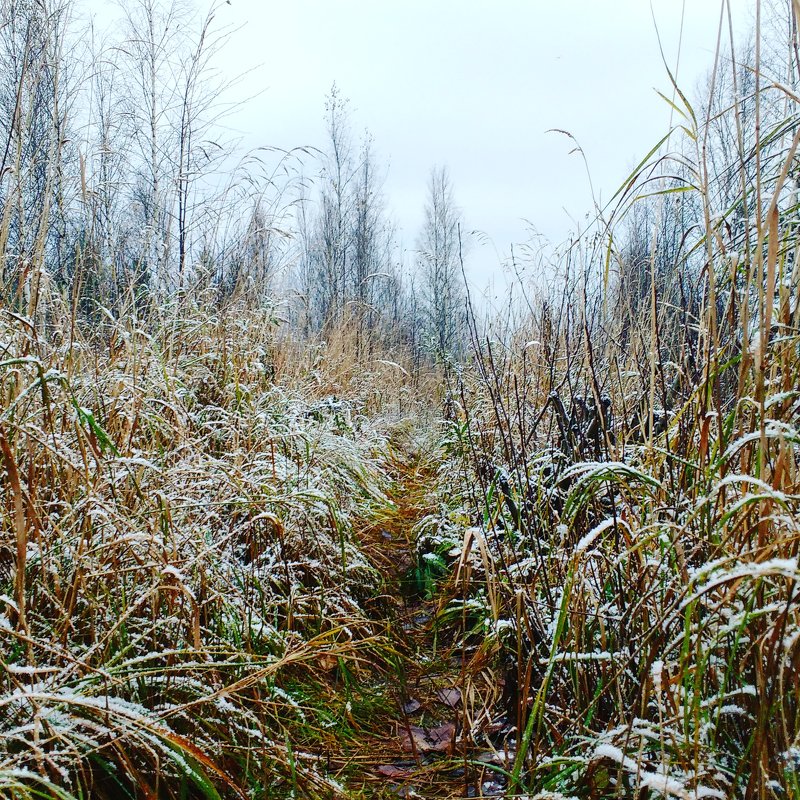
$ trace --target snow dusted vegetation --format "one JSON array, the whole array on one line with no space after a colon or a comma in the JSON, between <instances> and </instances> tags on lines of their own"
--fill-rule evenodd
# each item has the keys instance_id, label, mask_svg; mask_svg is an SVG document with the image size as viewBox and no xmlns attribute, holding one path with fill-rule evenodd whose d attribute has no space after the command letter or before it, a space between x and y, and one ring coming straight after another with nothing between
<instances>
[{"instance_id":1,"label":"snow dusted vegetation","mask_svg":"<svg viewBox=\"0 0 800 800\"><path fill-rule=\"evenodd\" d=\"M0 7L1 110L0 235L0 796L12 798L621 798L800 798L800 265L800 127L794 10L766 4L750 45L720 44L697 97L668 82L674 127L636 168L587 230L563 248L525 253L550 279L529 283L522 268L501 309L490 313L464 283L468 254L448 170L434 168L414 265L403 264L380 193L371 139L353 143L346 102L334 86L326 106L327 150L251 154L220 191L212 98L202 78L218 41L211 17L194 30L192 12L145 0L128 12L118 40L79 70L68 0Z\"/></svg>"}]
</instances>

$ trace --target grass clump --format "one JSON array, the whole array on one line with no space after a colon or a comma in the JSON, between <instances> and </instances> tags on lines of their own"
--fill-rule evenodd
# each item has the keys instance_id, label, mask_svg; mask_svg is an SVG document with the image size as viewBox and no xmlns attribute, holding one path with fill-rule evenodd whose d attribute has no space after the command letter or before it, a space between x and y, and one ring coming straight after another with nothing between
<instances>
[{"instance_id":1,"label":"grass clump","mask_svg":"<svg viewBox=\"0 0 800 800\"><path fill-rule=\"evenodd\" d=\"M48 792L51 783L73 796L242 796L253 788L301 783L306 794L338 792L319 765L289 753L287 732L303 718L302 702L294 702L290 683L318 673L333 675L384 663L391 650L366 602L381 591L382 576L360 550L351 524L392 504L387 497L386 435L358 411L359 397L331 403L276 375L277 346L270 316L232 308L212 309L189 302L148 321L108 316L91 337L68 339L69 316L54 319L48 340L37 337L27 321L7 312L2 318L4 409L1 436L7 514L3 516L0 716L4 733L0 765L11 792Z\"/></svg>"},{"instance_id":2,"label":"grass clump","mask_svg":"<svg viewBox=\"0 0 800 800\"><path fill-rule=\"evenodd\" d=\"M353 159L345 103L334 86L326 106L330 151L322 156L315 219L302 162L312 150L261 152L243 159L220 194L210 188L226 148L210 139L219 94L201 92L215 40L211 14L193 45L181 11L143 2L127 19L128 33L88 73L86 108L63 103L81 79L69 46L69 0L0 9L0 55L12 74L6 153L0 166L0 504L0 795L16 798L167 798L387 796L424 786L427 795L567 797L800 798L800 607L800 282L796 3L782 15L788 59L766 59L760 2L751 54L720 46L701 101L692 103L669 73L671 129L633 171L586 231L545 261L550 287L514 286L502 314L485 320L455 283L461 255L460 224L446 170L434 170L419 261L421 290L397 258L378 186L369 136ZM149 104L112 88L126 67ZM280 324L273 298L281 285L289 290Z\"/></svg>"},{"instance_id":3,"label":"grass clump","mask_svg":"<svg viewBox=\"0 0 800 800\"><path fill-rule=\"evenodd\" d=\"M673 138L673 152L652 154L624 184L597 229L572 246L561 266L562 287L550 294L529 290L518 323L484 333L473 323L476 370L455 387L467 420L452 425L471 475L464 495L486 543L483 593L495 619L504 620L511 635L501 640L500 656L514 665L507 677L514 688L512 789L582 797L797 797L800 485L798 201L787 177L797 169L797 116L776 117L787 87L767 82L755 87L762 107L735 98L718 109L713 81L725 66L722 57L712 79L712 97L704 117L675 86L675 112L681 115L682 139ZM709 160L716 126L739 126L739 144Z\"/></svg>"}]
</instances>

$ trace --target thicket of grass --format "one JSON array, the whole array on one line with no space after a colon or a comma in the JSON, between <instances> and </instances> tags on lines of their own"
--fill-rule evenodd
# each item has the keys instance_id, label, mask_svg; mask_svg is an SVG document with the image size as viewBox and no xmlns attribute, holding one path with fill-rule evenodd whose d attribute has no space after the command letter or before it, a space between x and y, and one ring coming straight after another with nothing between
<instances>
[{"instance_id":1,"label":"thicket of grass","mask_svg":"<svg viewBox=\"0 0 800 800\"><path fill-rule=\"evenodd\" d=\"M270 314L185 301L148 319L106 317L89 338L83 338L70 314L51 303L46 338L33 322L6 310L1 317L3 414L0 424L5 512L0 557L0 791L4 796L163 797L286 794L300 786L304 795L338 793L337 785L309 755L293 752L286 726L305 724L303 707L285 685L335 674L337 667L359 674L361 661L380 668L392 654L375 609L382 578L352 540L352 522L386 511L388 439L403 394L394 362L375 364L374 374L336 366L335 348L307 348L300 366L291 346L277 344Z\"/></svg>"},{"instance_id":2,"label":"thicket of grass","mask_svg":"<svg viewBox=\"0 0 800 800\"><path fill-rule=\"evenodd\" d=\"M472 354L464 363L424 368L365 329L363 315L314 339L275 319L260 291L163 290L122 286L110 311L79 284L56 286L47 263L51 182L44 181L41 219L20 211L15 225L33 238L24 256L9 249L12 209L0 221L6 281L0 324L0 795L14 797L129 797L342 796L347 792L309 742L358 736L352 714L378 715L386 691L402 677L387 588L403 589L397 557L399 526L414 527L416 563L405 577L405 591L439 605L429 643L451 659L460 694L457 746L469 770L469 747L500 747L509 758L497 772L513 794L542 797L800 797L800 611L797 606L800 529L800 301L797 102L789 81L768 79L756 47L753 64L728 66L719 50L705 109L697 108L673 85L674 128L625 181L610 208L549 267L555 277L547 294L523 287L523 302L483 329L472 314ZM427 438L424 470L401 474L418 453ZM406 477L409 494L400 512L391 499ZM10 180L6 208L27 191ZM342 687L346 703L328 701Z\"/></svg>"},{"instance_id":3,"label":"thicket of grass","mask_svg":"<svg viewBox=\"0 0 800 800\"><path fill-rule=\"evenodd\" d=\"M767 78L758 61L742 67L719 56L711 84L727 69L734 74L731 102L696 110L675 86L676 133L631 174L595 229L571 248L560 265L561 286L548 294L529 291L522 323L488 338L474 329L475 365L455 388L460 404L450 430L473 472L475 488L466 494L482 524L464 543L483 538L482 550L472 543L475 572L468 587L463 576L451 586L457 601L480 601L495 630L496 657L514 665L507 679L515 688L518 735L509 781L512 789L550 796L798 797L800 761L800 626L798 548L800 541L800 268L798 264L797 99L788 88ZM638 255L621 227L644 209L644 242ZM734 131L730 150L711 153L714 127ZM755 76L754 95L736 86L736 75Z\"/></svg>"}]
</instances>

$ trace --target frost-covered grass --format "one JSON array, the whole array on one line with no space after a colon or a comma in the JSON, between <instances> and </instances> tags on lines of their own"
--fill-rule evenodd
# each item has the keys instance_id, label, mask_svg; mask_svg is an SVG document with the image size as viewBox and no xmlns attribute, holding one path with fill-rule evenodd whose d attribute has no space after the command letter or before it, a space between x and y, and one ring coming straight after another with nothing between
<instances>
[{"instance_id":1,"label":"frost-covered grass","mask_svg":"<svg viewBox=\"0 0 800 800\"><path fill-rule=\"evenodd\" d=\"M706 97L693 107L674 83L665 95L675 127L625 181L609 206L546 267L547 290L517 287L484 331L471 314L472 353L465 364L439 365L449 385L445 403L432 403L440 372L378 345L402 339L364 326L372 312L359 299L352 321L308 339L261 308L271 280L214 231L191 225L203 241L203 259L184 274L184 252L159 254L149 287L169 307L148 309L144 282L126 286L111 267L151 261L161 209L157 179L141 230L109 231L90 207L120 181L86 180L87 159L47 103L10 124L0 234L4 303L0 316L0 779L0 796L18 798L338 797L348 794L340 771L376 758L406 762L399 720L378 719L388 698L400 706L410 743L406 675L440 671L459 769L415 757L413 781L444 766L468 797L489 770L516 797L800 798L800 239L798 97L795 3L754 5L786 8L787 49L774 76L759 58L770 34L757 31L753 65L719 48ZM25 38L16 106L40 97ZM421 296L398 298L394 317L407 333L420 325ZM281 210L246 235L300 241L305 232L285 230ZM376 754L339 756L378 718ZM404 596L414 632L404 639L397 595ZM36 118L54 137L47 147L24 122ZM42 47L41 72L63 74ZM189 187L181 162L166 182ZM234 253L216 265L203 263L215 249ZM281 245L267 260L295 257ZM398 440L406 444L408 460L394 457ZM392 762L372 782L397 774Z\"/></svg>"},{"instance_id":2,"label":"frost-covered grass","mask_svg":"<svg viewBox=\"0 0 800 800\"><path fill-rule=\"evenodd\" d=\"M511 501L526 507L517 527L495 476L484 488L481 529L463 540L473 571L465 578L463 554L454 567L449 608L458 611L465 596L484 603L485 635L492 637L496 665L513 663L509 679L518 693L515 720L520 742L512 775L523 787L585 797L626 796L637 790L678 797L798 796L796 751L800 737L798 664L800 641L798 544L800 540L800 488L797 481L797 445L798 406L773 411L785 436L768 445L765 465L758 463L759 437L749 440L744 472L740 449L710 444L716 455L704 461L698 451L701 433L684 443L668 428L661 448L626 448L626 462L587 462L568 468L534 469L512 486ZM800 359L791 360L792 381L800 380ZM475 419L472 427L493 426L493 419ZM684 475L670 479L678 463Z\"/></svg>"},{"instance_id":3,"label":"frost-covered grass","mask_svg":"<svg viewBox=\"0 0 800 800\"><path fill-rule=\"evenodd\" d=\"M0 791L5 796L177 797L256 796L266 791L328 796L338 791L322 765L294 754L286 726L311 725L291 687L343 670L357 675L363 661L380 670L390 648L366 604L381 589L381 576L359 547L352 523L391 512L386 492L389 437L411 395L393 362L339 369L331 349L309 348L297 364L299 349L277 341L270 314L186 303L147 319L106 317L89 337L54 300L43 324L6 313L0 316L1 426L4 508L0 546Z\"/></svg>"},{"instance_id":4,"label":"frost-covered grass","mask_svg":"<svg viewBox=\"0 0 800 800\"><path fill-rule=\"evenodd\" d=\"M509 782L519 790L585 797L800 797L800 605L800 394L800 210L788 175L796 169L798 113L775 119L774 109L786 109L782 87L762 87L762 141L752 127L755 110L736 98L721 109L694 109L676 89L676 111L686 125L679 152L655 157L624 182L611 217L570 248L557 289L528 295L523 315L484 336L475 329L476 366L452 389L460 404L449 432L471 470L460 500L472 508L479 532L463 537L473 568L466 578L463 554L453 569L453 608L481 599L492 631L496 665L514 665L504 680L513 687L516 747ZM645 206L644 256L633 257L622 224ZM706 161L718 125L740 130L739 147L714 151L715 165ZM632 277L645 287L637 301Z\"/></svg>"}]
</instances>

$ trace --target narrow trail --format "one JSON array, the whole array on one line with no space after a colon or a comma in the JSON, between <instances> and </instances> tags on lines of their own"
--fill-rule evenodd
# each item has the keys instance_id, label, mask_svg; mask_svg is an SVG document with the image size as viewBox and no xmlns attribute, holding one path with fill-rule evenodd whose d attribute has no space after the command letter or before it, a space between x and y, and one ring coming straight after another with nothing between
<instances>
[{"instance_id":1,"label":"narrow trail","mask_svg":"<svg viewBox=\"0 0 800 800\"><path fill-rule=\"evenodd\" d=\"M372 521L359 532L362 546L385 577L385 628L395 656L395 665L381 673L371 688L380 699L369 718L359 722L360 735L342 746L331 758L333 771L339 770L354 797L396 798L481 797L502 796L506 783L501 771L509 769L513 755L495 750L483 740L479 747L467 734L477 726L487 733L499 732L507 726L491 719L491 711L501 699L502 687L489 663L491 656L478 642L472 645L454 644L454 626L441 624L443 610L453 590L446 577L427 597L413 574L416 562L414 527L435 510L430 489L436 479L435 462L427 455L400 453L393 460L392 514Z\"/></svg>"}]
</instances>

